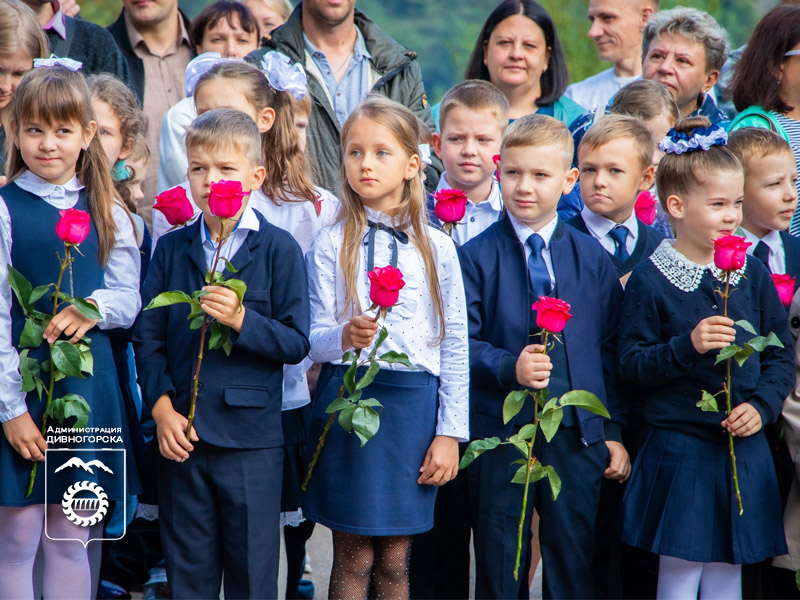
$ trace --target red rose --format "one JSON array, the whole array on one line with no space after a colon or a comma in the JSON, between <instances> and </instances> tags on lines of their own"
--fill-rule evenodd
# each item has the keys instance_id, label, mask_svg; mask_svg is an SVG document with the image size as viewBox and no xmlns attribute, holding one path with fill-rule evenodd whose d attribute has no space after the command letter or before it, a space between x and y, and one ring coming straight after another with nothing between
<instances>
[{"instance_id":1,"label":"red rose","mask_svg":"<svg viewBox=\"0 0 800 600\"><path fill-rule=\"evenodd\" d=\"M650 191L643 191L637 197L634 208L636 217L647 225L652 225L656 217L656 198L654 193Z\"/></svg>"},{"instance_id":2,"label":"red rose","mask_svg":"<svg viewBox=\"0 0 800 600\"><path fill-rule=\"evenodd\" d=\"M745 265L746 249L752 244L742 237L731 235L726 235L714 240L714 263L716 267L723 271L732 271L740 269Z\"/></svg>"},{"instance_id":3,"label":"red rose","mask_svg":"<svg viewBox=\"0 0 800 600\"><path fill-rule=\"evenodd\" d=\"M172 227L183 225L193 218L195 212L194 207L188 198L185 189L179 185L156 196L156 202L153 209L161 212Z\"/></svg>"},{"instance_id":4,"label":"red rose","mask_svg":"<svg viewBox=\"0 0 800 600\"><path fill-rule=\"evenodd\" d=\"M382 308L389 308L397 303L399 296L399 290L403 288L405 284L402 273L399 269L391 266L377 267L368 273L371 285L370 290L370 300L376 305Z\"/></svg>"},{"instance_id":5,"label":"red rose","mask_svg":"<svg viewBox=\"0 0 800 600\"><path fill-rule=\"evenodd\" d=\"M464 217L468 200L466 193L461 190L451 189L442 189L433 194L435 202L434 210L437 217L444 223L457 223Z\"/></svg>"},{"instance_id":6,"label":"red rose","mask_svg":"<svg viewBox=\"0 0 800 600\"><path fill-rule=\"evenodd\" d=\"M780 299L785 307L789 307L793 298L795 290L796 279L787 274L772 274L771 276L777 290Z\"/></svg>"},{"instance_id":7,"label":"red rose","mask_svg":"<svg viewBox=\"0 0 800 600\"><path fill-rule=\"evenodd\" d=\"M225 219L235 217L241 208L242 204L242 199L250 193L249 191L243 191L241 183L237 181L221 180L210 184L209 207L212 214L218 218Z\"/></svg>"},{"instance_id":8,"label":"red rose","mask_svg":"<svg viewBox=\"0 0 800 600\"><path fill-rule=\"evenodd\" d=\"M84 241L90 230L91 217L89 213L78 209L71 208L66 210L58 210L61 217L56 226L56 232L59 238L66 243L76 245Z\"/></svg>"},{"instance_id":9,"label":"red rose","mask_svg":"<svg viewBox=\"0 0 800 600\"><path fill-rule=\"evenodd\" d=\"M537 312L536 318L537 326L546 331L553 333L559 333L563 330L566 323L572 316L569 312L571 306L566 302L556 298L544 296L540 296L538 301L532 305L532 310Z\"/></svg>"}]
</instances>

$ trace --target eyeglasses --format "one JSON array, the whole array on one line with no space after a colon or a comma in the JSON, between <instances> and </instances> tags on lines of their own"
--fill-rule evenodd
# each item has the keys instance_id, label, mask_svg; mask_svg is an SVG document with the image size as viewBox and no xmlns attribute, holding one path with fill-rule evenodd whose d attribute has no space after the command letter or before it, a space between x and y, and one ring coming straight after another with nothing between
<instances>
[{"instance_id":1,"label":"eyeglasses","mask_svg":"<svg viewBox=\"0 0 800 600\"><path fill-rule=\"evenodd\" d=\"M797 56L800 55L800 50L790 50L784 54L784 58L785 57Z\"/></svg>"}]
</instances>

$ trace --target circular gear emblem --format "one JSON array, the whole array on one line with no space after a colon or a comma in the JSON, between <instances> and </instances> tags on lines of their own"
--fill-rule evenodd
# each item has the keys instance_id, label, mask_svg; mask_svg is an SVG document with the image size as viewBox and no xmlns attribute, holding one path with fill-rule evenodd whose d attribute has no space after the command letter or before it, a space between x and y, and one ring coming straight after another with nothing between
<instances>
[{"instance_id":1,"label":"circular gear emblem","mask_svg":"<svg viewBox=\"0 0 800 600\"><path fill-rule=\"evenodd\" d=\"M62 508L64 513L71 522L79 526L89 527L98 523L105 517L109 504L108 497L103 488L98 483L87 481L81 481L70 486L63 495L62 502Z\"/></svg>"}]
</instances>

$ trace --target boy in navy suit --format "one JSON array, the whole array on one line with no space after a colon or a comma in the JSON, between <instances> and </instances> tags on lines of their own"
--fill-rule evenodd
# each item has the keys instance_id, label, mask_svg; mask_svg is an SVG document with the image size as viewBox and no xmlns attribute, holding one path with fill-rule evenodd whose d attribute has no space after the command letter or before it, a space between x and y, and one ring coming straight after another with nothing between
<instances>
[{"instance_id":1,"label":"boy in navy suit","mask_svg":"<svg viewBox=\"0 0 800 600\"><path fill-rule=\"evenodd\" d=\"M767 129L749 127L734 131L729 135L728 147L739 159L744 167L745 177L742 228L744 234L752 244L746 251L764 262L772 274L788 274L800 280L800 239L790 235L787 230L797 207L798 199L796 184L798 174L792 148L781 136Z\"/></svg>"},{"instance_id":2,"label":"boy in navy suit","mask_svg":"<svg viewBox=\"0 0 800 600\"><path fill-rule=\"evenodd\" d=\"M636 217L634 207L638 194L652 187L655 171L653 161L655 147L650 132L641 120L624 115L606 115L593 124L581 141L578 150L578 166L580 173L580 190L584 206L580 214L567 221L569 225L595 238L607 251L621 278L625 280L635 266L650 256L663 239L662 235Z\"/></svg>"},{"instance_id":3,"label":"boy in navy suit","mask_svg":"<svg viewBox=\"0 0 800 600\"><path fill-rule=\"evenodd\" d=\"M626 410L615 384L615 339L622 294L618 275L607 253L595 241L560 222L555 211L560 197L573 187L579 172L571 168L572 140L565 125L549 116L529 115L512 123L504 134L499 170L506 216L464 246L461 255L467 293L470 333L470 428L473 439L495 436L505 439L534 419L531 402L507 425L503 425L502 404L508 392L525 387L536 389L548 387L551 396L560 396L573 388L594 392L609 409L611 421L581 410L565 409L561 429L548 445L540 435L533 453L545 464L554 466L563 481L561 495L553 502L548 482L541 481L530 490L540 518L540 540L544 572L543 597L595 597L590 571L600 485L603 477L625 480L631 467L620 436ZM524 486L512 483L519 451L506 444L481 456L466 469L472 513L476 560L476 598L528 598L529 537L524 541L519 582L513 579L517 528ZM542 295L552 295L569 302L573 316L563 331L563 344L557 343L548 355L538 353L536 322L530 305ZM530 511L524 531L529 532Z\"/></svg>"},{"instance_id":4,"label":"boy in navy suit","mask_svg":"<svg viewBox=\"0 0 800 600\"><path fill-rule=\"evenodd\" d=\"M194 369L200 337L198 329L189 329L189 305L184 303L142 311L134 336L139 382L156 424L160 455L157 468L160 525L168 578L175 598L217 598L223 573L226 597L277 597L281 476L283 458L281 416L282 364L299 362L308 354L309 300L302 251L290 235L271 225L248 205L248 197L233 220L237 224L220 252L237 270L235 277L248 284L241 306L235 293L222 286L203 286L214 259L222 223L209 211L209 184L225 179L240 182L244 191L258 190L266 173L261 164L260 134L253 119L238 111L220 108L199 116L187 131L188 176L193 198L204 217L159 239L142 294L145 305L160 292L177 289L189 293L202 288L209 293L200 299L203 311L231 329L232 352L205 349L191 443L184 437Z\"/></svg>"}]
</instances>

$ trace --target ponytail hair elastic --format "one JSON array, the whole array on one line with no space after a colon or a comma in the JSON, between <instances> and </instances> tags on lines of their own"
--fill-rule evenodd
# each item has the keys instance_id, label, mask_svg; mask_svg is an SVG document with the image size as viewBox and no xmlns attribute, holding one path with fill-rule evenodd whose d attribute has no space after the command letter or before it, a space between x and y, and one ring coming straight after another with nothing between
<instances>
[{"instance_id":1,"label":"ponytail hair elastic","mask_svg":"<svg viewBox=\"0 0 800 600\"><path fill-rule=\"evenodd\" d=\"M48 58L35 58L33 62L33 68L39 68L60 66L77 73L84 65L79 61L68 58L56 57L52 56Z\"/></svg>"},{"instance_id":2,"label":"ponytail hair elastic","mask_svg":"<svg viewBox=\"0 0 800 600\"><path fill-rule=\"evenodd\" d=\"M206 52L196 57L189 62L185 71L185 96L192 97L199 79L213 67L218 64L232 62L244 62L240 59L223 57L217 52Z\"/></svg>"},{"instance_id":3,"label":"ponytail hair elastic","mask_svg":"<svg viewBox=\"0 0 800 600\"><path fill-rule=\"evenodd\" d=\"M690 133L678 132L672 128L659 144L659 148L666 153L678 155L699 150L706 151L716 145L726 145L728 137L724 128L717 126L695 128Z\"/></svg>"},{"instance_id":4,"label":"ponytail hair elastic","mask_svg":"<svg viewBox=\"0 0 800 600\"><path fill-rule=\"evenodd\" d=\"M292 63L291 59L282 53L272 51L265 54L260 64L261 69L264 73L270 86L276 90L289 92L298 102L307 95L307 78L304 68L298 63Z\"/></svg>"}]
</instances>

